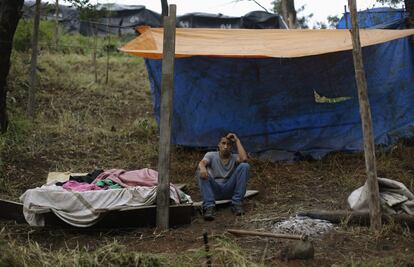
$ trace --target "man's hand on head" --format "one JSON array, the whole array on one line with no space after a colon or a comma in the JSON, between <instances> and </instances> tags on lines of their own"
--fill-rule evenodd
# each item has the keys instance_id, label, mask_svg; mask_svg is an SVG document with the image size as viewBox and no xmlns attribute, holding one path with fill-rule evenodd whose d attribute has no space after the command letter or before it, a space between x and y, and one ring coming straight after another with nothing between
<instances>
[{"instance_id":1,"label":"man's hand on head","mask_svg":"<svg viewBox=\"0 0 414 267\"><path fill-rule=\"evenodd\" d=\"M246 162L247 160L247 154L240 140L235 133L230 133L226 135L226 138L236 146L238 154L239 154L237 161L240 162Z\"/></svg>"},{"instance_id":2,"label":"man's hand on head","mask_svg":"<svg viewBox=\"0 0 414 267\"><path fill-rule=\"evenodd\" d=\"M234 133L230 133L228 134L227 134L226 138L233 142L237 142L238 140L238 138L236 134Z\"/></svg>"}]
</instances>

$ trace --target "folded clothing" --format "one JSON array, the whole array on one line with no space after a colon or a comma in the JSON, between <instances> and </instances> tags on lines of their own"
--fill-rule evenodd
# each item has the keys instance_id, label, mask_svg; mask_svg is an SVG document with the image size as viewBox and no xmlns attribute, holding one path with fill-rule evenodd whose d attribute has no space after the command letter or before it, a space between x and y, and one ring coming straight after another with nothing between
<instances>
[{"instance_id":1,"label":"folded clothing","mask_svg":"<svg viewBox=\"0 0 414 267\"><path fill-rule=\"evenodd\" d=\"M101 190L105 189L94 184L90 184L85 182L79 182L74 180L70 180L66 182L65 182L62 187L65 189L70 190L81 192L85 191L94 190Z\"/></svg>"},{"instance_id":2,"label":"folded clothing","mask_svg":"<svg viewBox=\"0 0 414 267\"><path fill-rule=\"evenodd\" d=\"M96 182L96 186L97 186L104 189L119 189L123 188L122 186L109 179L105 179Z\"/></svg>"},{"instance_id":3,"label":"folded clothing","mask_svg":"<svg viewBox=\"0 0 414 267\"><path fill-rule=\"evenodd\" d=\"M100 174L104 172L103 170L99 169L97 169L85 175L70 175L69 180L74 180L80 182L92 183Z\"/></svg>"},{"instance_id":4,"label":"folded clothing","mask_svg":"<svg viewBox=\"0 0 414 267\"><path fill-rule=\"evenodd\" d=\"M136 170L131 171L127 171L122 169L113 169L105 171L96 178L93 183L97 183L99 181L108 179L124 187L147 186L154 186L158 184L158 172L154 170L147 168Z\"/></svg>"}]
</instances>

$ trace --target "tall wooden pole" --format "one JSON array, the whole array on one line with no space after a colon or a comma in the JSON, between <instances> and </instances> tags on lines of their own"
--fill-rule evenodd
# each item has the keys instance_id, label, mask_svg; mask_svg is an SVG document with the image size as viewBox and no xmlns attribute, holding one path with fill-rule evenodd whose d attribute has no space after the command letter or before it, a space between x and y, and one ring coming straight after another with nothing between
<instances>
[{"instance_id":1,"label":"tall wooden pole","mask_svg":"<svg viewBox=\"0 0 414 267\"><path fill-rule=\"evenodd\" d=\"M93 22L92 26L94 38L93 54L92 59L93 59L94 71L94 80L96 84L98 81L97 64L97 31L95 22Z\"/></svg>"},{"instance_id":2,"label":"tall wooden pole","mask_svg":"<svg viewBox=\"0 0 414 267\"><path fill-rule=\"evenodd\" d=\"M362 123L364 145L364 149L367 177L367 181L369 198L370 220L371 229L378 232L381 228L381 214L379 194L379 188L377 178L374 140L370 106L368 96L366 79L363 62L357 18L357 13L356 0L349 0L349 4L351 16L351 31L353 47L353 57L355 72L355 78L357 84L361 119Z\"/></svg>"},{"instance_id":3,"label":"tall wooden pole","mask_svg":"<svg viewBox=\"0 0 414 267\"><path fill-rule=\"evenodd\" d=\"M108 84L109 80L109 58L110 50L109 52L110 46L110 30L109 26L111 21L110 15L111 17L110 11L108 15L107 26L106 30L107 32L107 51L106 64L106 73L105 84Z\"/></svg>"},{"instance_id":4,"label":"tall wooden pole","mask_svg":"<svg viewBox=\"0 0 414 267\"><path fill-rule=\"evenodd\" d=\"M173 110L173 97L174 75L175 43L176 19L176 5L169 5L169 16L163 18L163 23L164 27L163 52L162 69L161 92L160 117L160 136L159 147L158 170L157 207L157 227L160 229L168 229L169 225L169 204L170 200L169 177L171 142L171 130Z\"/></svg>"},{"instance_id":5,"label":"tall wooden pole","mask_svg":"<svg viewBox=\"0 0 414 267\"><path fill-rule=\"evenodd\" d=\"M346 29L350 28L348 26L348 20L347 7L348 6L344 5L344 13L345 21Z\"/></svg>"},{"instance_id":6,"label":"tall wooden pole","mask_svg":"<svg viewBox=\"0 0 414 267\"><path fill-rule=\"evenodd\" d=\"M39 30L40 20L40 10L41 0L36 0L35 13L33 30L32 41L32 52L31 56L30 75L30 85L28 97L27 113L33 120L35 117L35 112L36 102L35 95L36 97L37 77L37 65L38 43Z\"/></svg>"},{"instance_id":7,"label":"tall wooden pole","mask_svg":"<svg viewBox=\"0 0 414 267\"><path fill-rule=\"evenodd\" d=\"M96 84L98 81L97 62L97 37L98 31L96 21L97 23L97 21L96 17L93 21L89 20L89 25L92 26L94 40L93 51L92 60L93 58L94 72L94 80ZM93 13L95 16L96 12L96 7L98 4L98 0L96 4L96 5L93 6Z\"/></svg>"},{"instance_id":8,"label":"tall wooden pole","mask_svg":"<svg viewBox=\"0 0 414 267\"><path fill-rule=\"evenodd\" d=\"M59 25L58 21L59 11L59 0L56 0L55 5L55 37L54 35L55 43L55 47L56 51L58 49L59 37Z\"/></svg>"}]
</instances>

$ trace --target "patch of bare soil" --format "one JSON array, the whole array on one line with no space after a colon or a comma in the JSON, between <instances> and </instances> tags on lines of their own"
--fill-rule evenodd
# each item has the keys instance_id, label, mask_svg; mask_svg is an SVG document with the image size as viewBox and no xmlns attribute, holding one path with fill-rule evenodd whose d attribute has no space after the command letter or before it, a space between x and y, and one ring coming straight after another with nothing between
<instances>
[{"instance_id":1,"label":"patch of bare soil","mask_svg":"<svg viewBox=\"0 0 414 267\"><path fill-rule=\"evenodd\" d=\"M329 233L312 239L315 249L315 258L311 260L284 261L280 259L280 253L291 241L278 239L254 237L235 237L225 231L230 228L269 231L268 224L280 221L301 210L318 209L347 209L345 200L351 189L363 181L363 159L359 156L342 156L335 154L320 162L274 163L251 160L252 172L249 184L249 189L258 189L260 194L245 201L247 215L235 218L228 207L219 208L215 221L205 223L199 213L195 212L191 224L178 227L162 232L152 228L126 229L65 229L33 228L6 222L1 222L11 237L22 242L28 239L38 242L43 246L51 249L72 248L83 246L93 249L106 241L115 239L135 251L166 254L182 254L203 247L202 233L207 230L213 246L217 237L227 237L235 241L255 262L270 266L286 265L295 266L329 266L335 263L347 262L351 260L393 257L412 258L414 254L412 247L414 236L408 229L395 225L385 227L382 233L374 235L366 227L339 225ZM199 200L199 194L191 170L184 173L173 167L174 181L187 183L189 192L195 200ZM346 178L328 174L332 161L339 161L343 171L350 172L358 177L356 185L340 180ZM203 152L188 152L177 150L177 158L186 158L185 162L174 162L172 166L190 165L194 166L194 161L202 156ZM44 177L44 171L40 170L36 175Z\"/></svg>"}]
</instances>

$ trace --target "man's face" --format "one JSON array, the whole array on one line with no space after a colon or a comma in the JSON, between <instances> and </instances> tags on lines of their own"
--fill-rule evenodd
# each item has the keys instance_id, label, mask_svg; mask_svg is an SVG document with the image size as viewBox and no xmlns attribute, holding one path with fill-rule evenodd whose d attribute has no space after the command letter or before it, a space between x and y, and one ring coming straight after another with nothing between
<instances>
[{"instance_id":1,"label":"man's face","mask_svg":"<svg viewBox=\"0 0 414 267\"><path fill-rule=\"evenodd\" d=\"M228 139L224 137L220 140L218 146L220 153L224 156L229 156L231 154L232 150L232 142Z\"/></svg>"}]
</instances>

